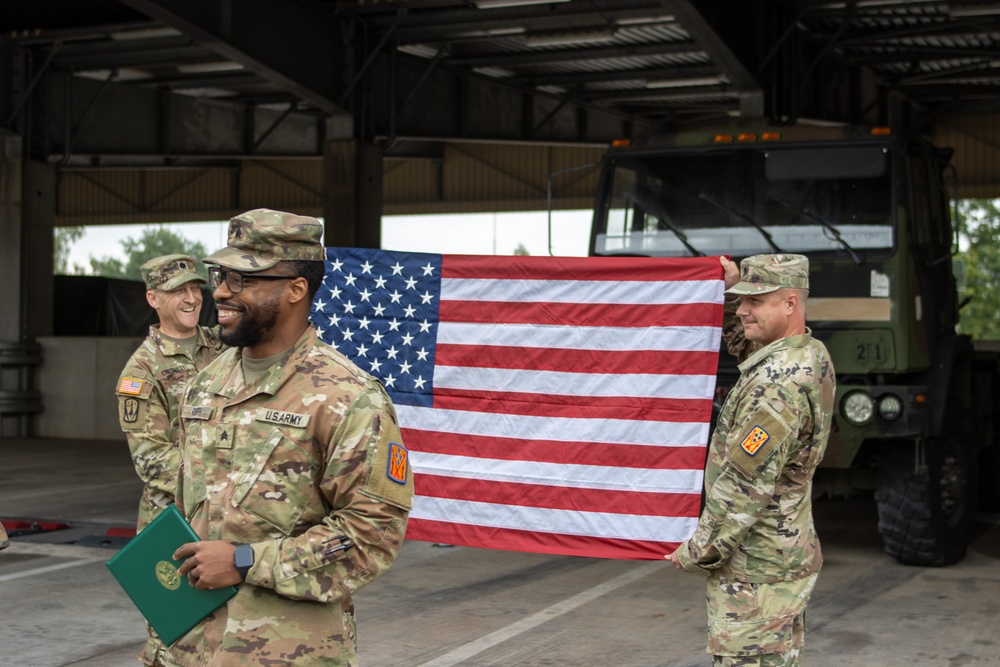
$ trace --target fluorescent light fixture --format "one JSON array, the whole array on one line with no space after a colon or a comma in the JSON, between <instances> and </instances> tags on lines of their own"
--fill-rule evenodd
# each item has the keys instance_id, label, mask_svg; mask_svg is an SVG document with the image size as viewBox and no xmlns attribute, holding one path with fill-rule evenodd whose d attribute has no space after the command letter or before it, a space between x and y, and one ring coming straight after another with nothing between
<instances>
[{"instance_id":1,"label":"fluorescent light fixture","mask_svg":"<svg viewBox=\"0 0 1000 667\"><path fill-rule=\"evenodd\" d=\"M1000 2L979 0L950 0L947 5L947 10L949 15L955 17L964 17L987 16L996 15L1000 14Z\"/></svg>"},{"instance_id":2,"label":"fluorescent light fixture","mask_svg":"<svg viewBox=\"0 0 1000 667\"><path fill-rule=\"evenodd\" d=\"M615 20L615 24L619 26L637 26L666 23L672 23L676 20L673 15L657 15L653 16L644 16L629 18L621 18Z\"/></svg>"},{"instance_id":3,"label":"fluorescent light fixture","mask_svg":"<svg viewBox=\"0 0 1000 667\"><path fill-rule=\"evenodd\" d=\"M154 28L120 31L110 33L111 39L117 41L130 41L135 40L177 36L183 34L175 29L167 27L158 27Z\"/></svg>"},{"instance_id":4,"label":"fluorescent light fixture","mask_svg":"<svg viewBox=\"0 0 1000 667\"><path fill-rule=\"evenodd\" d=\"M473 4L480 9L488 9L537 5L554 4L567 2L570 0L473 0Z\"/></svg>"},{"instance_id":5,"label":"fluorescent light fixture","mask_svg":"<svg viewBox=\"0 0 1000 667\"><path fill-rule=\"evenodd\" d=\"M222 72L235 71L244 69L244 66L238 63L230 61L219 61L213 62L185 64L177 65L178 72L185 74L198 74Z\"/></svg>"},{"instance_id":6,"label":"fluorescent light fixture","mask_svg":"<svg viewBox=\"0 0 1000 667\"><path fill-rule=\"evenodd\" d=\"M150 74L146 71L133 68L119 68L115 74L114 81L119 82L144 80L152 78ZM107 81L111 74L111 70L105 69L97 70L84 70L73 73L82 78L91 79L101 81Z\"/></svg>"},{"instance_id":7,"label":"fluorescent light fixture","mask_svg":"<svg viewBox=\"0 0 1000 667\"><path fill-rule=\"evenodd\" d=\"M616 30L610 29L551 33L542 33L528 34L524 36L525 45L529 47L537 47L582 44L602 43L613 40L616 34Z\"/></svg>"},{"instance_id":8,"label":"fluorescent light fixture","mask_svg":"<svg viewBox=\"0 0 1000 667\"><path fill-rule=\"evenodd\" d=\"M496 67L477 67L472 70L477 73L495 78L505 78L513 76L513 72L508 70Z\"/></svg>"},{"instance_id":9,"label":"fluorescent light fixture","mask_svg":"<svg viewBox=\"0 0 1000 667\"><path fill-rule=\"evenodd\" d=\"M430 59L435 57L438 53L438 49L426 44L415 43L413 44L406 44L398 46L397 50L404 53L418 57Z\"/></svg>"},{"instance_id":10,"label":"fluorescent light fixture","mask_svg":"<svg viewBox=\"0 0 1000 667\"><path fill-rule=\"evenodd\" d=\"M676 79L654 80L647 80L645 87L648 89L671 88L676 88L718 85L722 83L722 78L718 76L712 77L682 78Z\"/></svg>"}]
</instances>

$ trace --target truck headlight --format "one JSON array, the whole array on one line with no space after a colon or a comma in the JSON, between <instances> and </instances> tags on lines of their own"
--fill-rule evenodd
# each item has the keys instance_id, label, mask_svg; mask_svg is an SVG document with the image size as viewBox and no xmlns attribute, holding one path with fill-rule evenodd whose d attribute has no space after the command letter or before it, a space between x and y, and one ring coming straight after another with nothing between
<instances>
[{"instance_id":1,"label":"truck headlight","mask_svg":"<svg viewBox=\"0 0 1000 667\"><path fill-rule=\"evenodd\" d=\"M879 416L886 421L894 421L900 416L903 410L903 404L901 399L894 394L884 394L878 400L877 406Z\"/></svg>"},{"instance_id":2,"label":"truck headlight","mask_svg":"<svg viewBox=\"0 0 1000 667\"><path fill-rule=\"evenodd\" d=\"M841 405L841 411L845 418L851 423L858 426L868 423L874 415L875 405L874 401L870 395L866 392L858 390L850 392L843 398Z\"/></svg>"}]
</instances>

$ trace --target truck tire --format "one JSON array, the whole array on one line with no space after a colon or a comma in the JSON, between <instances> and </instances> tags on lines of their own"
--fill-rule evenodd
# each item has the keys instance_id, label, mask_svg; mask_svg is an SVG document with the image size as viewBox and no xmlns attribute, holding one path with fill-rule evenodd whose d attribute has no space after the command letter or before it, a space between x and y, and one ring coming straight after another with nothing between
<instances>
[{"instance_id":1,"label":"truck tire","mask_svg":"<svg viewBox=\"0 0 1000 667\"><path fill-rule=\"evenodd\" d=\"M915 444L889 444L883 451L879 466L876 496L879 517L878 528L883 538L886 552L902 564L921 566L945 566L958 562L965 554L974 527L977 497L975 449L968 439L956 434L928 439L926 443L926 470L915 470Z\"/></svg>"}]
</instances>

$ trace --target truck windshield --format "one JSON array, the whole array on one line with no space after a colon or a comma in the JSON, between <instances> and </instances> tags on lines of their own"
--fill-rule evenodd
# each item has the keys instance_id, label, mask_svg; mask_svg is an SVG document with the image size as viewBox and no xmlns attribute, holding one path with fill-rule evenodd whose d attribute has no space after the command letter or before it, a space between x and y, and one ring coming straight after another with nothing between
<instances>
[{"instance_id":1,"label":"truck windshield","mask_svg":"<svg viewBox=\"0 0 1000 667\"><path fill-rule=\"evenodd\" d=\"M698 152L643 153L621 154L610 158L603 186L606 190L595 217L593 254L601 255L691 256L723 254L741 256L767 252L842 253L855 260L871 252L891 250L893 246L892 193L886 149L881 146L812 146L806 147L756 146Z\"/></svg>"}]
</instances>

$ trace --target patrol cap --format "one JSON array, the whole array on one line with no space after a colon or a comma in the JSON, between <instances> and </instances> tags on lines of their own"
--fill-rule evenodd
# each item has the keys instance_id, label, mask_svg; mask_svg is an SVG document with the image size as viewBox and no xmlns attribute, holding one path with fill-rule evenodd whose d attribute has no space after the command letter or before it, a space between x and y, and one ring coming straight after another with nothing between
<instances>
[{"instance_id":1,"label":"patrol cap","mask_svg":"<svg viewBox=\"0 0 1000 667\"><path fill-rule=\"evenodd\" d=\"M140 268L140 272L148 290L158 289L167 292L175 290L187 282L196 281L203 284L208 282L196 272L197 264L192 257L180 254L172 254L151 259L145 262Z\"/></svg>"},{"instance_id":2,"label":"patrol cap","mask_svg":"<svg viewBox=\"0 0 1000 667\"><path fill-rule=\"evenodd\" d=\"M321 240L324 226L313 217L266 209L255 209L232 218L229 222L227 247L202 260L207 264L216 264L239 272L250 273L262 271L288 260L323 261L326 255Z\"/></svg>"},{"instance_id":3,"label":"patrol cap","mask_svg":"<svg viewBox=\"0 0 1000 667\"><path fill-rule=\"evenodd\" d=\"M740 295L752 295L770 293L782 288L800 289L809 290L808 275L809 271L808 258L798 254L765 254L748 257L741 261L740 281L728 290L725 294Z\"/></svg>"}]
</instances>

